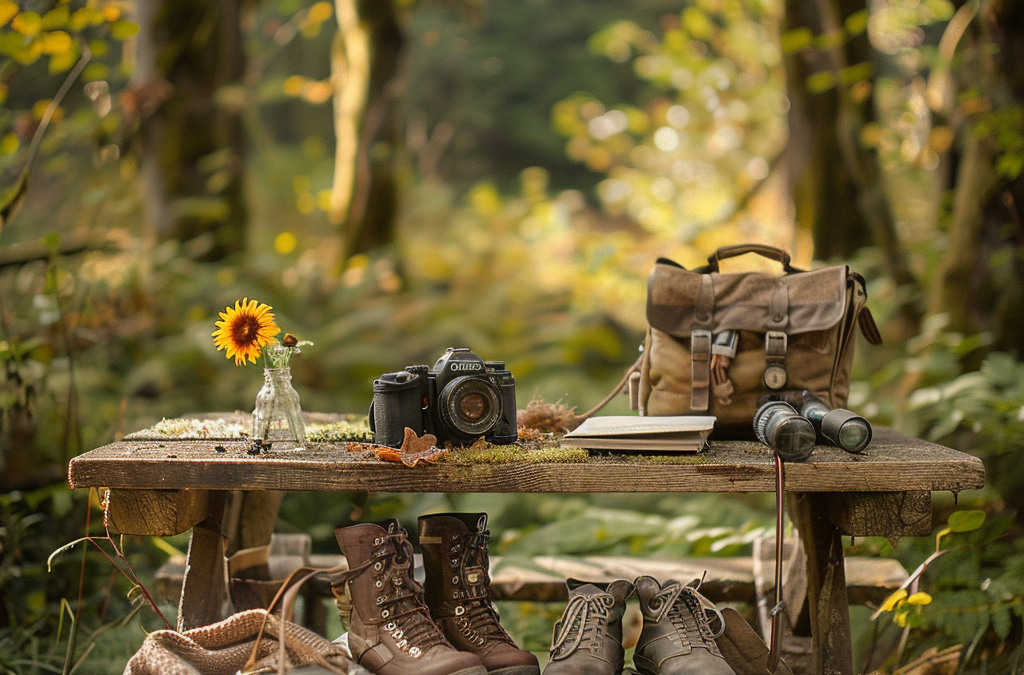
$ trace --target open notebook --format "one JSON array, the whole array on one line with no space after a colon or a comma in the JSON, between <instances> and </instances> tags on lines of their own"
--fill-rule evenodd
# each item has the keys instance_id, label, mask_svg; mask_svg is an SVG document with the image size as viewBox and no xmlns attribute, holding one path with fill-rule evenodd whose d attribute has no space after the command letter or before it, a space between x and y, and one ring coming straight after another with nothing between
<instances>
[{"instance_id":1,"label":"open notebook","mask_svg":"<svg viewBox=\"0 0 1024 675\"><path fill-rule=\"evenodd\" d=\"M712 416L657 416L651 417L629 416L604 416L589 418L574 430L565 434L561 442L563 446L578 447L591 449L636 450L682 452L699 452L705 447L707 437L713 429L716 418Z\"/></svg>"}]
</instances>

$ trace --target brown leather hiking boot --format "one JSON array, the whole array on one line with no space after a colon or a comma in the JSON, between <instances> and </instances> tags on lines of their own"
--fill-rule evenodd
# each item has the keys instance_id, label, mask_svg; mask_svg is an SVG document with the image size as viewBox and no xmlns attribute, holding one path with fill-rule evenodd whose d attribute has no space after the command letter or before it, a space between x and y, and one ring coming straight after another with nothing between
<instances>
[{"instance_id":1,"label":"brown leather hiking boot","mask_svg":"<svg viewBox=\"0 0 1024 675\"><path fill-rule=\"evenodd\" d=\"M724 631L725 626L721 613L691 585L684 585L677 581L669 581L662 587L654 577L642 576L634 581L643 617L643 626L633 658L633 665L641 675L735 675L723 657L715 641ZM716 621L716 631L711 628L708 612L713 614L711 621Z\"/></svg>"},{"instance_id":2,"label":"brown leather hiking boot","mask_svg":"<svg viewBox=\"0 0 1024 675\"><path fill-rule=\"evenodd\" d=\"M419 538L425 573L425 598L431 616L454 647L479 655L490 675L539 675L539 664L534 654L518 648L500 623L489 594L489 572L487 516L482 513L472 514L441 514L424 516L419 519Z\"/></svg>"},{"instance_id":3,"label":"brown leather hiking boot","mask_svg":"<svg viewBox=\"0 0 1024 675\"><path fill-rule=\"evenodd\" d=\"M569 578L566 583L569 590L569 599L562 617L554 626L549 660L543 675L618 675L623 671L624 659L622 617L626 608L626 600L634 591L633 583L623 580L617 580L610 583L590 583Z\"/></svg>"},{"instance_id":4,"label":"brown leather hiking boot","mask_svg":"<svg viewBox=\"0 0 1024 675\"><path fill-rule=\"evenodd\" d=\"M378 524L368 523L336 529L336 537L350 569L331 578L332 589L340 604L350 602L351 611L348 623L348 644L352 656L361 666L378 675L485 675L485 669L477 655L456 651L430 617L422 598L422 586L413 579L413 549L406 532L395 519Z\"/></svg>"}]
</instances>

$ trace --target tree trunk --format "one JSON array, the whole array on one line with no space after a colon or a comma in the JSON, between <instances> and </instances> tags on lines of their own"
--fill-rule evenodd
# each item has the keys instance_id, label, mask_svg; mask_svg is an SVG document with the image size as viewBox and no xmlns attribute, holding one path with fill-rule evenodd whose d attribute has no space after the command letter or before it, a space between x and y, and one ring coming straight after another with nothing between
<instances>
[{"instance_id":1,"label":"tree trunk","mask_svg":"<svg viewBox=\"0 0 1024 675\"><path fill-rule=\"evenodd\" d=\"M959 160L953 180L953 201L946 249L938 279L929 300L929 311L948 314L950 328L967 333L990 330L995 348L1024 355L1024 336L1019 319L1024 315L1024 177L1000 165L1000 160L1014 153L1012 137L1019 143L1024 130L1020 128L1024 105L1024 75L1018 65L1024 56L1024 7L1018 2L997 0L988 4L972 24L960 57L964 60L964 80L958 84L961 93L977 92L960 106L966 119L960 132Z\"/></svg>"},{"instance_id":2,"label":"tree trunk","mask_svg":"<svg viewBox=\"0 0 1024 675\"><path fill-rule=\"evenodd\" d=\"M210 2L202 0L163 0L151 20L152 52L156 62L156 73L172 86L169 95L152 118L143 121L144 152L157 152L161 188L166 197L167 213L153 204L153 223L160 238L192 242L202 259L215 260L243 249L248 215L244 201L243 178L245 147L241 111L224 104L217 96L224 86L240 81L245 63L240 23L241 0Z\"/></svg>"},{"instance_id":3,"label":"tree trunk","mask_svg":"<svg viewBox=\"0 0 1024 675\"><path fill-rule=\"evenodd\" d=\"M799 226L812 231L817 258L844 258L866 244L874 244L882 252L885 272L895 286L901 287L915 284L900 243L891 207L885 193L877 152L860 142L861 132L874 118L874 104L870 79L849 83L850 67L871 62L872 52L865 33L845 42L842 28L850 15L865 8L863 3L852 0L788 0L786 10L786 30L807 29L824 44L820 46L811 45L786 59L790 103L790 142L786 156ZM921 310L906 301L899 309L890 331L901 338L917 333ZM831 76L833 86L819 93L809 93L807 83L809 75Z\"/></svg>"},{"instance_id":4,"label":"tree trunk","mask_svg":"<svg viewBox=\"0 0 1024 675\"><path fill-rule=\"evenodd\" d=\"M340 244L339 265L343 266L350 254L385 244L393 239L397 200L396 167L401 157L403 131L396 105L401 84L399 79L400 59L405 40L397 19L394 3L374 0L357 5L356 0L336 0L335 5L339 28L332 49L332 80L335 87L334 110L336 139L335 170L330 216L339 229Z\"/></svg>"}]
</instances>

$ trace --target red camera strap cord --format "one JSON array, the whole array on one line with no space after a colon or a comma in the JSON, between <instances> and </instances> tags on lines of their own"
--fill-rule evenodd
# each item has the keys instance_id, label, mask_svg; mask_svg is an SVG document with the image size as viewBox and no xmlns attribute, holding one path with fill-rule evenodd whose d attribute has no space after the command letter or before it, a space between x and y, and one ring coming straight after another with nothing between
<instances>
[{"instance_id":1,"label":"red camera strap cord","mask_svg":"<svg viewBox=\"0 0 1024 675\"><path fill-rule=\"evenodd\" d=\"M767 668L770 673L776 673L781 654L782 638L781 614L785 605L782 594L783 578L784 499L784 462L777 452L774 453L776 490L776 537L775 560L775 605L771 612L771 624L769 651L767 662Z\"/></svg>"}]
</instances>

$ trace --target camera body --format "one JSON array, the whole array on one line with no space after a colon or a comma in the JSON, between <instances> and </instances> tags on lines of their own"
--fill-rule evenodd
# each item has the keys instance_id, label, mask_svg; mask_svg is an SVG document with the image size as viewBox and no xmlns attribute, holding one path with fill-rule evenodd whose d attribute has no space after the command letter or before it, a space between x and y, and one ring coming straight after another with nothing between
<instances>
[{"instance_id":1,"label":"camera body","mask_svg":"<svg viewBox=\"0 0 1024 675\"><path fill-rule=\"evenodd\" d=\"M467 348L449 348L430 369L425 365L408 366L402 371L382 375L373 383L373 399L369 419L377 444L401 447L406 426L420 435L430 433L437 437L438 446L448 441L461 445L471 444L481 437L494 444L510 444L517 440L515 385L513 376L500 361L485 361Z\"/></svg>"}]
</instances>

